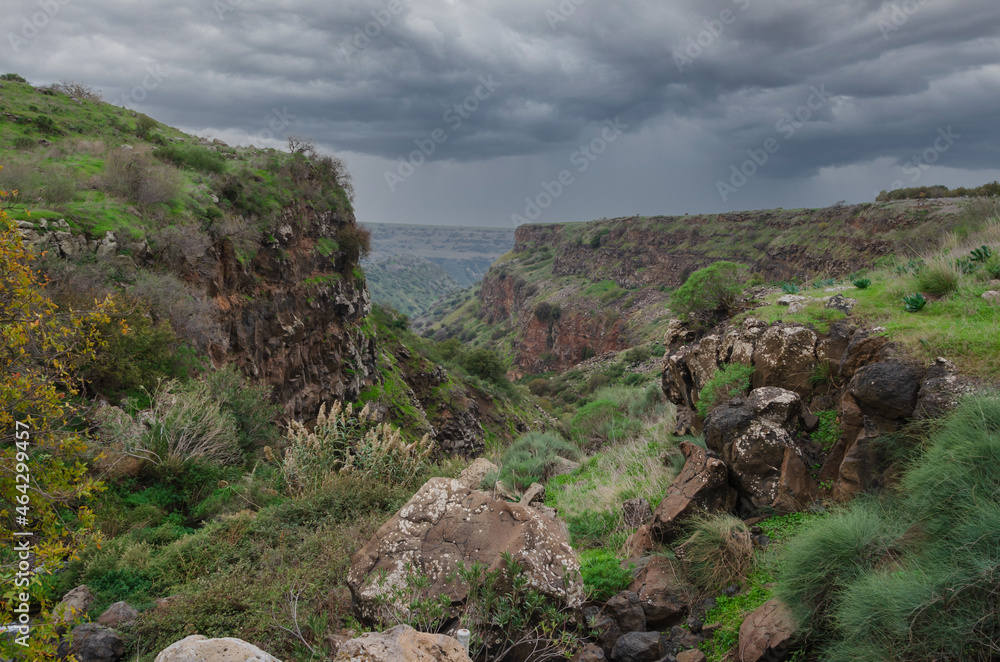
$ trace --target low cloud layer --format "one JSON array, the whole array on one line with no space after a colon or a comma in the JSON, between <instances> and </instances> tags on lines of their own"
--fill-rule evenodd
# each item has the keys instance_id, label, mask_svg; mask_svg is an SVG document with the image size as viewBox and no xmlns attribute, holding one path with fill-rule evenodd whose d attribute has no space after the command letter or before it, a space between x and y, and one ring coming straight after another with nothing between
<instances>
[{"instance_id":1,"label":"low cloud layer","mask_svg":"<svg viewBox=\"0 0 1000 662\"><path fill-rule=\"evenodd\" d=\"M305 135L347 158L355 173L358 218L370 221L502 225L516 220L559 221L632 214L677 213L868 200L881 188L934 183L975 185L997 177L999 140L995 104L1000 88L1000 17L994 0L679 0L675 2L569 0L380 0L329 3L318 0L151 0L141 3L100 0L7 0L1 20L0 66L41 83L73 78L103 89L104 95L173 125L233 142L280 145L288 134ZM621 132L609 141L609 121Z\"/></svg>"}]
</instances>

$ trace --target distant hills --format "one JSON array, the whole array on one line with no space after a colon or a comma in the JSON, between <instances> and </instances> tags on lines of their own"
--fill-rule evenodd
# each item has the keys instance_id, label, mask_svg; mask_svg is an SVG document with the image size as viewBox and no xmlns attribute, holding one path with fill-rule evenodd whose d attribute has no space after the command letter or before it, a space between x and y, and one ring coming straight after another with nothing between
<instances>
[{"instance_id":1,"label":"distant hills","mask_svg":"<svg viewBox=\"0 0 1000 662\"><path fill-rule=\"evenodd\" d=\"M378 302L387 304L408 315L417 316L426 312L439 299L450 292L472 286L482 278L496 259L514 247L514 229L370 223L365 225L372 232L372 252L365 264L366 277L373 299Z\"/></svg>"}]
</instances>

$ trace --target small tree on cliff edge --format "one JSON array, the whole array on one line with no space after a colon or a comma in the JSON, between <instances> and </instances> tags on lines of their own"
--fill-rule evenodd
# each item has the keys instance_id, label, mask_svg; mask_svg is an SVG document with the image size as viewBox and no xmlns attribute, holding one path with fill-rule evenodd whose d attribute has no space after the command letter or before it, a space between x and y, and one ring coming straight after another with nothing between
<instances>
[{"instance_id":1,"label":"small tree on cliff edge","mask_svg":"<svg viewBox=\"0 0 1000 662\"><path fill-rule=\"evenodd\" d=\"M730 314L734 309L737 298L741 293L749 272L745 265L726 261L718 261L691 274L682 286L675 291L671 298L671 306L675 312L692 321L707 323L718 313Z\"/></svg>"}]
</instances>

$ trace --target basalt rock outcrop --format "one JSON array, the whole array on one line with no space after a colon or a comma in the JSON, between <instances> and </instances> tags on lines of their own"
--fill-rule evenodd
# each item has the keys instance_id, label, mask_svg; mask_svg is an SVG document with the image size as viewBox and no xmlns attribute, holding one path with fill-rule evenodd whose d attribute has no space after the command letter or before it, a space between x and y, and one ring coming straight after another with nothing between
<instances>
[{"instance_id":1,"label":"basalt rock outcrop","mask_svg":"<svg viewBox=\"0 0 1000 662\"><path fill-rule=\"evenodd\" d=\"M672 542L677 536L683 523L692 516L732 511L736 504L737 492L729 483L728 468L724 462L691 442L681 442L680 448L686 460L684 467L673 482L654 513L650 529L652 536L665 543Z\"/></svg>"},{"instance_id":2,"label":"basalt rock outcrop","mask_svg":"<svg viewBox=\"0 0 1000 662\"><path fill-rule=\"evenodd\" d=\"M496 499L485 493L468 488L455 479L435 478L427 482L396 515L380 528L372 540L353 556L347 582L352 594L354 610L359 618L369 621L376 615L380 598L394 600L393 590L405 586L409 573L424 575L431 581L425 595L432 596L447 595L457 609L468 596L468 586L452 578L460 561L470 564L479 560L491 571L500 567L503 552L509 553L521 564L532 588L568 607L579 607L584 597L578 563L564 532L554 520L545 517L533 508Z\"/></svg>"},{"instance_id":3,"label":"basalt rock outcrop","mask_svg":"<svg viewBox=\"0 0 1000 662\"><path fill-rule=\"evenodd\" d=\"M954 374L954 365L940 357L928 368L910 361L876 329L861 328L844 321L832 324L824 334L804 325L780 323L768 324L750 317L737 326L723 325L697 339L677 324L672 326L666 340L671 349L664 358L662 387L667 397L679 407L679 420L688 428L704 429L706 445L728 466L730 484L739 491L742 506L750 510L768 506L784 511L800 509L819 493L820 484L830 486L833 497L844 499L879 486L886 466L874 439L896 431L910 419L937 415L955 406L960 395L970 389L969 383ZM693 410L705 385L723 364L740 363L754 367L751 396L721 404L702 422ZM808 435L819 423L813 411L835 411L841 437L831 446L819 448Z\"/></svg>"}]
</instances>

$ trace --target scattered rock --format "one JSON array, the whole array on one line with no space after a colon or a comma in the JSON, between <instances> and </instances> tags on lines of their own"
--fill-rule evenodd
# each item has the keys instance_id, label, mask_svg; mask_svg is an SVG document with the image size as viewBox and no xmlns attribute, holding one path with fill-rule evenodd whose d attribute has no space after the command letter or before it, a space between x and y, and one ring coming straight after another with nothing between
<instances>
[{"instance_id":1,"label":"scattered rock","mask_svg":"<svg viewBox=\"0 0 1000 662\"><path fill-rule=\"evenodd\" d=\"M993 305L1000 304L1000 291L992 290L984 292L980 297Z\"/></svg>"},{"instance_id":2,"label":"scattered rock","mask_svg":"<svg viewBox=\"0 0 1000 662\"><path fill-rule=\"evenodd\" d=\"M646 631L646 618L639 597L634 591L623 591L607 601L604 607L604 613L616 621L622 633Z\"/></svg>"},{"instance_id":3,"label":"scattered rock","mask_svg":"<svg viewBox=\"0 0 1000 662\"><path fill-rule=\"evenodd\" d=\"M621 635L615 644L611 657L618 662L655 662L662 657L662 647L660 641L660 632L631 632Z\"/></svg>"},{"instance_id":4,"label":"scattered rock","mask_svg":"<svg viewBox=\"0 0 1000 662\"><path fill-rule=\"evenodd\" d=\"M579 564L562 528L532 508L495 499L483 492L471 490L455 480L432 478L375 535L352 559L348 582L357 616L369 622L374 617L379 595L387 588L378 586L376 579L384 570L389 587L405 585L406 572L424 573L431 582L426 594L432 597L443 594L450 597L457 612L469 590L459 582L449 581L460 560L468 564L479 561L492 571L501 565L501 553L508 552L524 566L524 572L532 588L570 608L578 607L584 600L583 585L579 578Z\"/></svg>"},{"instance_id":5,"label":"scattered rock","mask_svg":"<svg viewBox=\"0 0 1000 662\"><path fill-rule=\"evenodd\" d=\"M957 369L953 363L942 357L938 357L928 370L920 387L917 403L914 412L914 419L936 418L955 408L961 396L971 390L970 383L956 375Z\"/></svg>"},{"instance_id":6,"label":"scattered rock","mask_svg":"<svg viewBox=\"0 0 1000 662\"><path fill-rule=\"evenodd\" d=\"M739 639L738 659L747 662L757 662L761 660L781 660L787 654L795 633L795 623L788 609L776 599L772 599L762 605L746 618L740 628Z\"/></svg>"},{"instance_id":7,"label":"scattered rock","mask_svg":"<svg viewBox=\"0 0 1000 662\"><path fill-rule=\"evenodd\" d=\"M399 625L381 633L369 633L359 638L348 641L341 645L334 659L335 662L470 662L470 658L456 639L442 634L429 634L420 632L407 625Z\"/></svg>"},{"instance_id":8,"label":"scattered rock","mask_svg":"<svg viewBox=\"0 0 1000 662\"><path fill-rule=\"evenodd\" d=\"M221 638L209 639L200 635L191 635L169 646L158 654L153 662L282 662L276 658L253 645L237 638Z\"/></svg>"},{"instance_id":9,"label":"scattered rock","mask_svg":"<svg viewBox=\"0 0 1000 662\"><path fill-rule=\"evenodd\" d=\"M653 516L652 510L648 500L641 498L626 500L623 504L623 518L626 527L631 528L642 526L651 520Z\"/></svg>"},{"instance_id":10,"label":"scattered rock","mask_svg":"<svg viewBox=\"0 0 1000 662\"><path fill-rule=\"evenodd\" d=\"M604 650L594 644L587 644L572 658L572 662L599 662L605 660L606 656Z\"/></svg>"},{"instance_id":11,"label":"scattered rock","mask_svg":"<svg viewBox=\"0 0 1000 662\"><path fill-rule=\"evenodd\" d=\"M53 610L53 614L55 618L55 622L67 624L71 622L77 617L85 615L90 608L94 600L94 597L90 589L84 584L73 589L64 595L62 599Z\"/></svg>"},{"instance_id":12,"label":"scattered rock","mask_svg":"<svg viewBox=\"0 0 1000 662\"><path fill-rule=\"evenodd\" d=\"M532 483L521 497L520 502L523 505L531 505L541 503L543 503L545 498L545 487L539 483Z\"/></svg>"},{"instance_id":13,"label":"scattered rock","mask_svg":"<svg viewBox=\"0 0 1000 662\"><path fill-rule=\"evenodd\" d=\"M776 304L783 306L789 306L794 303L800 303L809 301L811 298L806 296L791 294L787 294L777 299Z\"/></svg>"},{"instance_id":14,"label":"scattered rock","mask_svg":"<svg viewBox=\"0 0 1000 662\"><path fill-rule=\"evenodd\" d=\"M651 533L649 524L643 524L627 538L624 548L624 553L627 558L632 558L644 555L653 549L654 544Z\"/></svg>"},{"instance_id":15,"label":"scattered rock","mask_svg":"<svg viewBox=\"0 0 1000 662\"><path fill-rule=\"evenodd\" d=\"M664 557L652 557L645 565L629 587L629 591L634 592L638 597L644 613L647 627L657 629L662 629L676 624L684 620L690 596L694 594L694 589L682 579L680 574L673 565L670 560Z\"/></svg>"},{"instance_id":16,"label":"scattered rock","mask_svg":"<svg viewBox=\"0 0 1000 662\"><path fill-rule=\"evenodd\" d=\"M851 312L858 302L856 299L845 297L841 293L826 299L825 308L838 310L847 314Z\"/></svg>"},{"instance_id":17,"label":"scattered rock","mask_svg":"<svg viewBox=\"0 0 1000 662\"><path fill-rule=\"evenodd\" d=\"M97 622L101 625L112 628L117 628L133 622L138 617L138 611L126 602L122 601L113 604L99 617Z\"/></svg>"},{"instance_id":18,"label":"scattered rock","mask_svg":"<svg viewBox=\"0 0 1000 662\"><path fill-rule=\"evenodd\" d=\"M123 658L125 653L124 643L120 635L113 630L94 623L87 623L74 628L69 638L61 643L59 647L59 654L63 658L71 654L76 657L77 662L117 662Z\"/></svg>"},{"instance_id":19,"label":"scattered rock","mask_svg":"<svg viewBox=\"0 0 1000 662\"><path fill-rule=\"evenodd\" d=\"M570 474L580 468L581 463L557 456L556 456L553 462L546 467L545 474L546 480L562 475Z\"/></svg>"},{"instance_id":20,"label":"scattered rock","mask_svg":"<svg viewBox=\"0 0 1000 662\"><path fill-rule=\"evenodd\" d=\"M695 648L678 653L675 657L676 662L705 662L706 658L705 654Z\"/></svg>"},{"instance_id":21,"label":"scattered rock","mask_svg":"<svg viewBox=\"0 0 1000 662\"><path fill-rule=\"evenodd\" d=\"M724 462L708 454L705 450L690 442L681 442L680 449L686 459L683 469L667 490L667 494L655 511L650 528L653 537L663 542L670 542L677 537L679 525L694 514L728 512L734 508L736 501L736 493L729 485L727 468Z\"/></svg>"}]
</instances>

